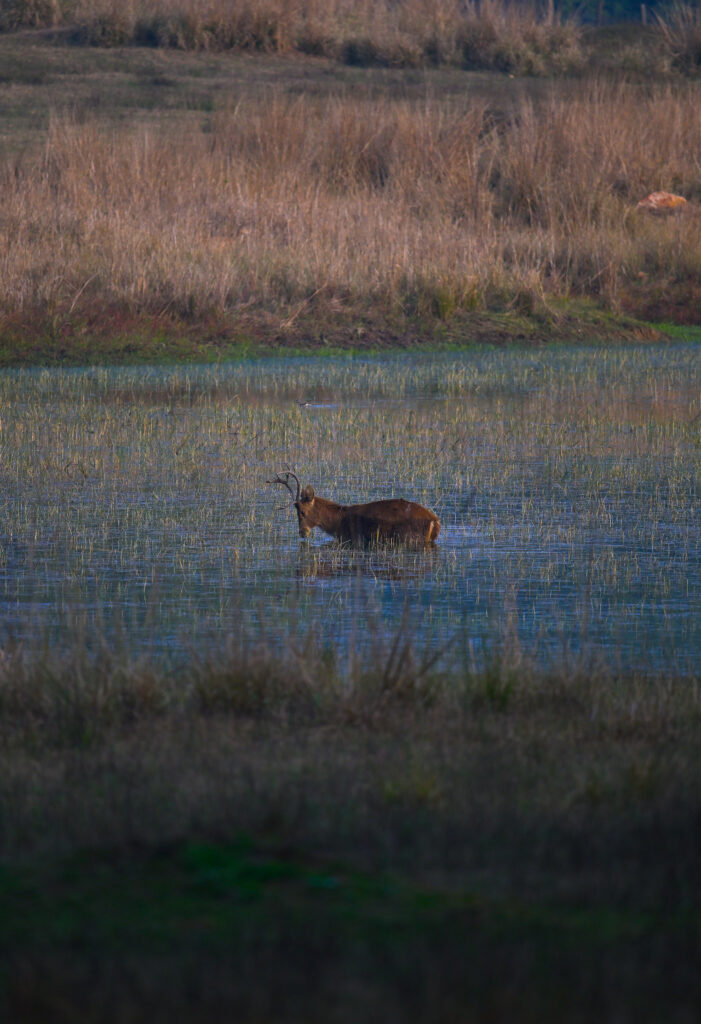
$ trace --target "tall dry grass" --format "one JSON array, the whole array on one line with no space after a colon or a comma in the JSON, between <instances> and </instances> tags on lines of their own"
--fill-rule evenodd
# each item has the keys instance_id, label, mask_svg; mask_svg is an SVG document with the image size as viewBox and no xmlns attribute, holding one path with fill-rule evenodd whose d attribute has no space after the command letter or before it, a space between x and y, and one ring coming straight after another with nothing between
<instances>
[{"instance_id":1,"label":"tall dry grass","mask_svg":"<svg viewBox=\"0 0 701 1024\"><path fill-rule=\"evenodd\" d=\"M701 74L701 8L698 4L686 3L677 1L658 16L658 33L665 52L673 68L687 74L696 75Z\"/></svg>"},{"instance_id":2,"label":"tall dry grass","mask_svg":"<svg viewBox=\"0 0 701 1024\"><path fill-rule=\"evenodd\" d=\"M134 45L200 51L241 51L285 54L304 53L362 66L417 67L444 65L530 75L570 73L599 66L645 75L664 76L673 73L697 75L701 67L698 5L677 0L655 12L655 25L613 52L605 35L585 34L575 19L562 17L553 4L510 0L301 0L293 5L281 0L2 0L0 7L0 33L27 28L69 28L72 42L111 47Z\"/></svg>"},{"instance_id":3,"label":"tall dry grass","mask_svg":"<svg viewBox=\"0 0 701 1024\"><path fill-rule=\"evenodd\" d=\"M418 66L441 64L491 68L529 74L570 70L584 63L580 29L572 22L563 22L551 4L541 11L536 5L510 4L500 0L378 0L303 0L293 5L281 0L5 0L0 16L0 29L65 25L73 26L75 40L105 47L134 44L194 50L239 50L287 53L297 51L365 65Z\"/></svg>"},{"instance_id":4,"label":"tall dry grass","mask_svg":"<svg viewBox=\"0 0 701 1024\"><path fill-rule=\"evenodd\" d=\"M635 212L635 202L652 189L671 188L698 202L701 198L699 94L691 87L644 90L625 84L592 83L573 97L552 96L540 105L523 98L510 113L493 110L485 103L415 102L343 97L330 100L270 97L214 113L209 126L176 135L145 128L104 129L94 122L54 121L40 160L7 159L0 169L3 205L0 221L0 310L5 316L36 311L80 315L100 304L150 314L262 316L278 327L302 316L410 315L448 317L454 310L532 310L568 296L593 296L612 308L623 302L644 310L648 296L665 289L698 313L701 289L701 232L694 214L661 222Z\"/></svg>"}]
</instances>

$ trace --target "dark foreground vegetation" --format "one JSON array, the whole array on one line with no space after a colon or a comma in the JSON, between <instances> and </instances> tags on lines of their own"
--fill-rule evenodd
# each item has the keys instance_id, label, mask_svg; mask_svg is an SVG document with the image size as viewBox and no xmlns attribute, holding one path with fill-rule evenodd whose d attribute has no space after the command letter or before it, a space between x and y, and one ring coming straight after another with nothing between
<instances>
[{"instance_id":1,"label":"dark foreground vegetation","mask_svg":"<svg viewBox=\"0 0 701 1024\"><path fill-rule=\"evenodd\" d=\"M26 657L19 651L7 654L0 674L0 948L3 960L0 1003L9 1021L89 1021L203 1019L334 1021L691 1021L701 1005L701 859L700 681L687 674L619 676L594 664L572 663L538 671L516 652L479 670L460 658L445 672L401 634L364 664L343 670L310 642L284 656L232 649L169 672L147 662L127 664L110 654Z\"/></svg>"},{"instance_id":2,"label":"dark foreground vegetation","mask_svg":"<svg viewBox=\"0 0 701 1024\"><path fill-rule=\"evenodd\" d=\"M242 41L225 49L201 22L215 8L196 4L48 5L16 23L55 26L0 34L0 182L4 199L0 229L0 363L9 364L175 358L216 358L262 348L370 348L492 340L650 336L641 321L701 322L699 79L669 56L694 45L697 9L690 9L674 43L672 19L650 30L606 28L590 45L585 30L521 8L417 3L372 5L352 17L347 5L274 7L281 26L270 46ZM304 45L293 34L323 24L330 35L351 31L361 13L364 29L386 55L371 57L368 43L341 41L329 48ZM672 190L689 200L682 214L662 219L636 210L637 202L654 189ZM248 32L265 7L232 3L217 8L219 18L240 19ZM468 60L458 18L475 31L482 63ZM94 22L118 47L76 45ZM135 31L148 15L163 28L147 41ZM401 59L391 48L411 40L417 60ZM191 39L171 26L183 19L201 39ZM118 19L129 21L124 35L108 36Z\"/></svg>"}]
</instances>

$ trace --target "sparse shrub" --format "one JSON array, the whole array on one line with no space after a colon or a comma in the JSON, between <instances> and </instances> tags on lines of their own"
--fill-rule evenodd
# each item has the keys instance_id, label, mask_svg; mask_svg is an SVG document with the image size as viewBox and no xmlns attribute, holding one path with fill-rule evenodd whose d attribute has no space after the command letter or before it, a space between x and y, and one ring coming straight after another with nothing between
<instances>
[{"instance_id":1,"label":"sparse shrub","mask_svg":"<svg viewBox=\"0 0 701 1024\"><path fill-rule=\"evenodd\" d=\"M79 14L76 20L77 24L74 34L74 40L96 46L115 47L131 43L134 39L136 21L133 1L122 3L118 0L96 0L91 6L89 15Z\"/></svg>"},{"instance_id":2,"label":"sparse shrub","mask_svg":"<svg viewBox=\"0 0 701 1024\"><path fill-rule=\"evenodd\" d=\"M66 6L59 0L4 0L0 7L0 31L12 31L23 28L38 28L53 27L62 21L66 13Z\"/></svg>"},{"instance_id":3,"label":"sparse shrub","mask_svg":"<svg viewBox=\"0 0 701 1024\"><path fill-rule=\"evenodd\" d=\"M479 4L470 2L466 7L464 20L458 28L458 39L464 66L476 69L492 69L510 73L536 75L555 70L566 71L581 67L583 63L580 29L573 22L564 23L554 13L539 15L535 8L524 5L503 3L498 0L483 0Z\"/></svg>"},{"instance_id":4,"label":"sparse shrub","mask_svg":"<svg viewBox=\"0 0 701 1024\"><path fill-rule=\"evenodd\" d=\"M671 5L668 9L658 16L658 33L673 68L686 74L697 75L701 73L701 6L697 4L679 2Z\"/></svg>"}]
</instances>

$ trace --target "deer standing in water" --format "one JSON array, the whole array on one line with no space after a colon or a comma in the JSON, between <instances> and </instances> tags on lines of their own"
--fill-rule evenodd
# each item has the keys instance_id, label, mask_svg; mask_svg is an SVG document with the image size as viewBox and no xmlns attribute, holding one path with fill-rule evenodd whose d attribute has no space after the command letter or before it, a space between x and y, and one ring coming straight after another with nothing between
<instances>
[{"instance_id":1,"label":"deer standing in water","mask_svg":"<svg viewBox=\"0 0 701 1024\"><path fill-rule=\"evenodd\" d=\"M267 483L284 485L290 493L298 516L300 537L306 538L316 526L339 541L360 544L389 541L413 544L434 544L442 526L435 514L419 504L401 499L390 499L355 505L342 505L316 495L311 485L302 489L297 476L291 472L284 472ZM290 478L296 483L296 491L291 487Z\"/></svg>"}]
</instances>

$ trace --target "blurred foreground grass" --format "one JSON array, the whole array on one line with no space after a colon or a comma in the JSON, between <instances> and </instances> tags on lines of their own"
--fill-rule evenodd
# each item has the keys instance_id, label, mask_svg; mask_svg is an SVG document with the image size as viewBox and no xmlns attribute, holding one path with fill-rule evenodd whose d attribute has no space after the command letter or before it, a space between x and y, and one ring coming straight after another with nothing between
<instances>
[{"instance_id":1,"label":"blurred foreground grass","mask_svg":"<svg viewBox=\"0 0 701 1024\"><path fill-rule=\"evenodd\" d=\"M0 868L0 1004L11 1021L221 1020L370 1021L543 1020L690 1021L701 997L698 963L701 939L701 755L701 679L688 676L607 673L571 664L546 672L503 655L483 671L423 669L406 635L353 678L330 680L323 658L291 649L285 657L259 650L258 661L193 664L185 679L157 673L146 661L122 668L76 659L26 665L6 657L0 689Z\"/></svg>"}]
</instances>

